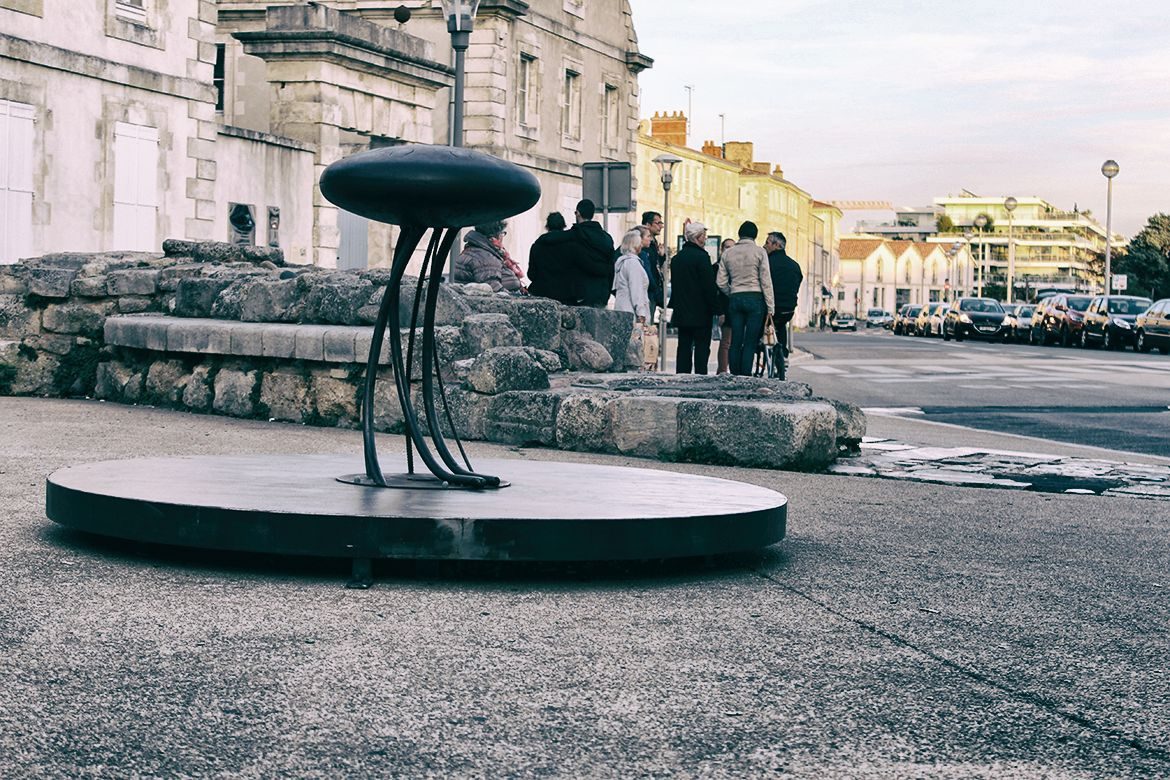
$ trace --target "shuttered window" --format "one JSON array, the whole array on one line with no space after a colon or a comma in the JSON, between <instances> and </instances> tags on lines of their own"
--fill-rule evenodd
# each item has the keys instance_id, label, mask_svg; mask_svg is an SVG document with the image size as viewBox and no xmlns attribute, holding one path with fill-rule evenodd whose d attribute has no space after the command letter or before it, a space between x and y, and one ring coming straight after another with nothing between
<instances>
[{"instance_id":1,"label":"shuttered window","mask_svg":"<svg viewBox=\"0 0 1170 780\"><path fill-rule=\"evenodd\" d=\"M11 264L21 258L30 256L32 251L32 227L34 128L35 107L31 105L0 100L0 263Z\"/></svg>"},{"instance_id":2,"label":"shuttered window","mask_svg":"<svg viewBox=\"0 0 1170 780\"><path fill-rule=\"evenodd\" d=\"M159 153L159 134L157 128L117 122L115 128L114 169L114 241L112 250L155 251L158 198L157 176Z\"/></svg>"}]
</instances>

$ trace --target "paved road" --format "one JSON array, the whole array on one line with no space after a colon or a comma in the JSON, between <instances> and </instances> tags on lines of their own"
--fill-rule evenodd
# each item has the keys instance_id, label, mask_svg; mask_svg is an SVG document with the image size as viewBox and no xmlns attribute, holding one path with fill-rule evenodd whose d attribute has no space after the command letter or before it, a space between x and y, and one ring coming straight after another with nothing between
<instances>
[{"instance_id":1,"label":"paved road","mask_svg":"<svg viewBox=\"0 0 1170 780\"><path fill-rule=\"evenodd\" d=\"M895 336L884 330L856 333L798 333L796 345L818 358L794 365L790 378L809 383L817 393L854 402L868 409L920 409L926 419L995 431L1155 455L1170 455L1170 357L1156 354L993 344Z\"/></svg>"}]
</instances>

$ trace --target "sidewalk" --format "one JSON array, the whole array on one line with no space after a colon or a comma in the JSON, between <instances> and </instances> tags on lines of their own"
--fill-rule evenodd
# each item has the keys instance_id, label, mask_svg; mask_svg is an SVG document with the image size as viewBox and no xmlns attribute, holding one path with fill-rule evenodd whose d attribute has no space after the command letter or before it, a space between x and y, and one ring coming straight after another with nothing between
<instances>
[{"instance_id":1,"label":"sidewalk","mask_svg":"<svg viewBox=\"0 0 1170 780\"><path fill-rule=\"evenodd\" d=\"M773 487L790 497L788 538L759 556L686 564L551 569L381 565L371 591L344 590L344 563L198 554L93 540L55 528L43 515L44 476L62 466L100 459L149 456L360 451L360 433L76 401L0 398L0 661L0 746L7 776L160 775L702 777L1153 777L1170 775L1170 598L1170 529L1163 503L1129 498L980 489L878 479L671 464L567 452L471 444L471 456L569 460L702 473ZM385 436L379 444L388 453L401 445Z\"/></svg>"}]
</instances>

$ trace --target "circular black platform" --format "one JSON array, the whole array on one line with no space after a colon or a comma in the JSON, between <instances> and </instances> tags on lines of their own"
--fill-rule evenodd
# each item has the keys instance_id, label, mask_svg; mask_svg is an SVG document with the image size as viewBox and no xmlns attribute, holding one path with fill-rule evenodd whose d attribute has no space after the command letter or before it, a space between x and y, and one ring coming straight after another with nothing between
<instances>
[{"instance_id":1,"label":"circular black platform","mask_svg":"<svg viewBox=\"0 0 1170 780\"><path fill-rule=\"evenodd\" d=\"M336 477L363 471L360 456L330 455L165 458L99 462L61 469L47 479L47 513L50 519L70 528L124 539L209 549L358 558L549 561L595 561L668 558L741 552L761 548L781 540L785 536L787 497L754 485L708 477L634 468L516 460L475 462L476 469L506 477L513 484L504 491L412 490L363 487L337 481Z\"/></svg>"}]
</instances>

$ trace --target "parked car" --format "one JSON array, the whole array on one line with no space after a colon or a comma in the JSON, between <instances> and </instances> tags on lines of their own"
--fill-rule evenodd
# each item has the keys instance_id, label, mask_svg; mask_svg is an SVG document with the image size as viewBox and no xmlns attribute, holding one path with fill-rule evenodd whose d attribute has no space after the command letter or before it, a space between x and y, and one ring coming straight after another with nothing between
<instances>
[{"instance_id":1,"label":"parked car","mask_svg":"<svg viewBox=\"0 0 1170 780\"><path fill-rule=\"evenodd\" d=\"M870 308L866 314L866 328L880 327L889 328L893 320L892 315L886 310L879 308Z\"/></svg>"},{"instance_id":2,"label":"parked car","mask_svg":"<svg viewBox=\"0 0 1170 780\"><path fill-rule=\"evenodd\" d=\"M915 332L915 319L923 307L915 304L904 304L895 316L892 326L892 330L895 335L913 335Z\"/></svg>"},{"instance_id":3,"label":"parked car","mask_svg":"<svg viewBox=\"0 0 1170 780\"><path fill-rule=\"evenodd\" d=\"M941 336L942 316L947 306L946 302L933 302L923 306L917 317L915 323L915 333L919 336Z\"/></svg>"},{"instance_id":4,"label":"parked car","mask_svg":"<svg viewBox=\"0 0 1170 780\"><path fill-rule=\"evenodd\" d=\"M963 297L951 303L945 312L941 329L941 334L944 340L949 340L953 336L958 342L966 338L980 338L990 340L1003 340L1007 335L1004 327L1005 311L998 301L989 298Z\"/></svg>"},{"instance_id":5,"label":"parked car","mask_svg":"<svg viewBox=\"0 0 1170 780\"><path fill-rule=\"evenodd\" d=\"M1004 327L1005 331L1005 340L1018 341L1026 341L1031 327L1031 320L1036 308L1034 304L1012 304L1005 307Z\"/></svg>"},{"instance_id":6,"label":"parked car","mask_svg":"<svg viewBox=\"0 0 1170 780\"><path fill-rule=\"evenodd\" d=\"M1136 318L1135 327L1136 332L1134 346L1137 352L1146 352L1155 347L1164 355L1170 354L1170 298L1165 298L1157 301Z\"/></svg>"},{"instance_id":7,"label":"parked car","mask_svg":"<svg viewBox=\"0 0 1170 780\"><path fill-rule=\"evenodd\" d=\"M1135 344L1136 317L1150 308L1152 301L1148 298L1135 296L1111 295L1094 297L1085 313L1080 335L1080 346L1085 347L1100 345L1107 349L1119 349Z\"/></svg>"},{"instance_id":8,"label":"parked car","mask_svg":"<svg viewBox=\"0 0 1170 780\"><path fill-rule=\"evenodd\" d=\"M842 330L850 330L856 332L857 328L857 321L853 314L845 312L840 312L832 322L831 326L833 333Z\"/></svg>"},{"instance_id":9,"label":"parked car","mask_svg":"<svg viewBox=\"0 0 1170 780\"><path fill-rule=\"evenodd\" d=\"M1092 296L1061 293L1044 300L1042 307L1038 307L1037 312L1039 319L1034 315L1029 339L1029 343L1045 345L1056 342L1063 346L1069 346L1078 342L1085 312L1092 300Z\"/></svg>"}]
</instances>

